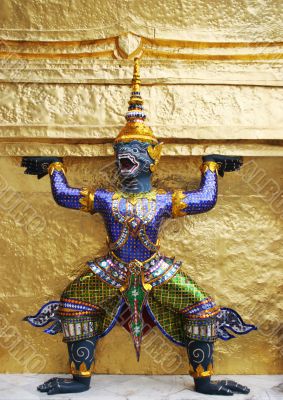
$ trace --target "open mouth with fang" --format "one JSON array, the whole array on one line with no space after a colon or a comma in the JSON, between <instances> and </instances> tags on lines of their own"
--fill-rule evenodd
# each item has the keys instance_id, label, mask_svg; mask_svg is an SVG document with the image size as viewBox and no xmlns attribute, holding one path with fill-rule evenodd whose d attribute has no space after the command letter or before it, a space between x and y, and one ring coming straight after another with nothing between
<instances>
[{"instance_id":1,"label":"open mouth with fang","mask_svg":"<svg viewBox=\"0 0 283 400\"><path fill-rule=\"evenodd\" d=\"M135 158L135 157L130 154L126 153L125 153L118 155L119 164L119 168L121 172L122 173L131 174L135 172L138 168L139 167L139 163Z\"/></svg>"}]
</instances>

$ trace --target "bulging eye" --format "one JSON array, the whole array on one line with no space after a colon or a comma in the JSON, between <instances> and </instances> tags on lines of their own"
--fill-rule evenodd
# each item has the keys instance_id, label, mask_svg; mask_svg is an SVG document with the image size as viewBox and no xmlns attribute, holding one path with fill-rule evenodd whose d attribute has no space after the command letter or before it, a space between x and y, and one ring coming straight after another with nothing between
<instances>
[{"instance_id":1,"label":"bulging eye","mask_svg":"<svg viewBox=\"0 0 283 400\"><path fill-rule=\"evenodd\" d=\"M135 147L132 149L133 153L138 153L139 151L139 149Z\"/></svg>"}]
</instances>

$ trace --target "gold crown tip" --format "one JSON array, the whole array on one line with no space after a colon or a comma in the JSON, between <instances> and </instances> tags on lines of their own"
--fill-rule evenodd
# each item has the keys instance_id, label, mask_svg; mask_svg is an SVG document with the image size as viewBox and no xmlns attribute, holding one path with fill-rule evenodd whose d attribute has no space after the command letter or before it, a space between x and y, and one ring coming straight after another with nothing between
<instances>
[{"instance_id":1,"label":"gold crown tip","mask_svg":"<svg viewBox=\"0 0 283 400\"><path fill-rule=\"evenodd\" d=\"M134 67L133 76L133 80L137 80L138 79L139 81L140 77L139 75L140 73L139 62L139 58L135 58L134 61Z\"/></svg>"},{"instance_id":2,"label":"gold crown tip","mask_svg":"<svg viewBox=\"0 0 283 400\"><path fill-rule=\"evenodd\" d=\"M141 85L140 76L139 60L140 59L136 57L134 60L134 66L132 82L132 92L140 92L140 83ZM132 99L131 98L130 103L132 103Z\"/></svg>"}]
</instances>

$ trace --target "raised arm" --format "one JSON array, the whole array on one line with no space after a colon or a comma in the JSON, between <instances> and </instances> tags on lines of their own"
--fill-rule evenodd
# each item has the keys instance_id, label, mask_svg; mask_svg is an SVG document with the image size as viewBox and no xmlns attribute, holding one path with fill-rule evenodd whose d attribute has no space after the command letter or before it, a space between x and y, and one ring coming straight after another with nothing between
<instances>
[{"instance_id":1,"label":"raised arm","mask_svg":"<svg viewBox=\"0 0 283 400\"><path fill-rule=\"evenodd\" d=\"M54 200L59 205L67 208L80 210L92 213L95 213L94 204L94 192L86 188L74 188L69 186L66 177L66 169L61 158L49 157L24 157L22 161L22 166L26 167L25 173L33 175L37 175L39 179L48 174L50 177L51 187Z\"/></svg>"},{"instance_id":2,"label":"raised arm","mask_svg":"<svg viewBox=\"0 0 283 400\"><path fill-rule=\"evenodd\" d=\"M94 212L94 193L87 188L76 188L70 187L67 181L66 176L66 168L62 162L55 162L50 164L48 168L48 172L50 177L51 186L53 197L56 203L61 206L67 208L76 209L88 212Z\"/></svg>"},{"instance_id":3,"label":"raised arm","mask_svg":"<svg viewBox=\"0 0 283 400\"><path fill-rule=\"evenodd\" d=\"M174 218L193 214L203 213L212 209L215 205L217 201L218 187L218 174L223 177L225 171L228 172L238 170L242 164L242 160L241 157L233 157L217 155L211 155L203 157L203 163L200 168L202 176L199 188L193 191L188 191L176 190L172 195L172 215Z\"/></svg>"}]
</instances>

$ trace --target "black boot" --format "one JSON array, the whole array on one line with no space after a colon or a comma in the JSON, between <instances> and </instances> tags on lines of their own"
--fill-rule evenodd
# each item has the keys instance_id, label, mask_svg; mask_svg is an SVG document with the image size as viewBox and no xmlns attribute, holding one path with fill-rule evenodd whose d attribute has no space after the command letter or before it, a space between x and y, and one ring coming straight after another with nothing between
<instances>
[{"instance_id":1,"label":"black boot","mask_svg":"<svg viewBox=\"0 0 283 400\"><path fill-rule=\"evenodd\" d=\"M233 381L227 380L211 381L211 376L213 373L213 343L194 340L190 340L187 345L187 349L190 365L190 374L193 376L195 384L195 390L200 393L212 395L222 395L231 396L235 393L240 393L247 394L250 390L245 386L243 386Z\"/></svg>"},{"instance_id":2,"label":"black boot","mask_svg":"<svg viewBox=\"0 0 283 400\"><path fill-rule=\"evenodd\" d=\"M96 341L97 340L94 338L84 340L68 343L68 347L71 370L73 377L72 379L60 378L52 378L36 388L41 392L45 392L49 395L61 393L75 393L87 391L90 386L91 375L94 365L94 356Z\"/></svg>"}]
</instances>

